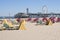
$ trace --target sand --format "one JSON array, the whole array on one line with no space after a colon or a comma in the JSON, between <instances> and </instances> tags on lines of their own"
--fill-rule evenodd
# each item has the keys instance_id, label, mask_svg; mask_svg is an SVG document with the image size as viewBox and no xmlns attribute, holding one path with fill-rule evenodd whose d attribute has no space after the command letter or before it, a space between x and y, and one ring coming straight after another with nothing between
<instances>
[{"instance_id":1,"label":"sand","mask_svg":"<svg viewBox=\"0 0 60 40\"><path fill-rule=\"evenodd\" d=\"M11 31L8 30L0 31L0 40L60 40L60 23L55 23L52 25L46 26L48 25L34 25L37 23L26 22L26 26L25 24L26 28L26 30L9 30Z\"/></svg>"}]
</instances>

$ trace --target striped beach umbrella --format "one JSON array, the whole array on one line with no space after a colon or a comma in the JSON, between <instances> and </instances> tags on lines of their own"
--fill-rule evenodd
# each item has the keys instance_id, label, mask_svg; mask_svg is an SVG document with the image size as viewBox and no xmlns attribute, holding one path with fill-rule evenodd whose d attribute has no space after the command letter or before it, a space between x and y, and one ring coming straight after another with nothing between
<instances>
[{"instance_id":1,"label":"striped beach umbrella","mask_svg":"<svg viewBox=\"0 0 60 40\"><path fill-rule=\"evenodd\" d=\"M31 22L37 22L39 19L40 18L36 18Z\"/></svg>"},{"instance_id":2,"label":"striped beach umbrella","mask_svg":"<svg viewBox=\"0 0 60 40\"><path fill-rule=\"evenodd\" d=\"M60 22L60 18L58 16L57 21L58 22Z\"/></svg>"},{"instance_id":3,"label":"striped beach umbrella","mask_svg":"<svg viewBox=\"0 0 60 40\"><path fill-rule=\"evenodd\" d=\"M51 17L49 19L54 23L55 23L55 19L54 21L55 17Z\"/></svg>"},{"instance_id":4,"label":"striped beach umbrella","mask_svg":"<svg viewBox=\"0 0 60 40\"><path fill-rule=\"evenodd\" d=\"M43 21L47 21L47 18L45 17L41 20Z\"/></svg>"},{"instance_id":5,"label":"striped beach umbrella","mask_svg":"<svg viewBox=\"0 0 60 40\"><path fill-rule=\"evenodd\" d=\"M20 22L20 18L16 18L16 21L19 22Z\"/></svg>"},{"instance_id":6,"label":"striped beach umbrella","mask_svg":"<svg viewBox=\"0 0 60 40\"><path fill-rule=\"evenodd\" d=\"M29 18L28 17L27 21L31 21L33 19Z\"/></svg>"}]
</instances>

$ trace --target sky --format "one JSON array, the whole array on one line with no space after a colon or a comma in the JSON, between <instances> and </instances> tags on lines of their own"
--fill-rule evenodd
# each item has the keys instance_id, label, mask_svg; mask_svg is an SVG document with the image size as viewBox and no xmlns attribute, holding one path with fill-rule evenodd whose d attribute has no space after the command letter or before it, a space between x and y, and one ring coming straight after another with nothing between
<instances>
[{"instance_id":1,"label":"sky","mask_svg":"<svg viewBox=\"0 0 60 40\"><path fill-rule=\"evenodd\" d=\"M10 16L14 16L16 14L20 12L22 12L26 13L26 8L29 8L29 12L32 13L43 12L42 9L42 8L45 4L47 7L46 9L48 9L48 13L52 12L59 13L60 13L60 0L0 0L0 16L9 16L10 13Z\"/></svg>"}]
</instances>

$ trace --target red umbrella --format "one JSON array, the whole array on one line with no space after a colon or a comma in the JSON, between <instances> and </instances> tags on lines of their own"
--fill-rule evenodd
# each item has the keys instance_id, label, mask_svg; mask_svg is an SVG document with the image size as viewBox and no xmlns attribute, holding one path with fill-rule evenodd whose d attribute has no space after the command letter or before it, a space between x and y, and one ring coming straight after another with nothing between
<instances>
[{"instance_id":1,"label":"red umbrella","mask_svg":"<svg viewBox=\"0 0 60 40\"><path fill-rule=\"evenodd\" d=\"M60 18L57 18L57 22L60 22Z\"/></svg>"},{"instance_id":2,"label":"red umbrella","mask_svg":"<svg viewBox=\"0 0 60 40\"><path fill-rule=\"evenodd\" d=\"M46 21L47 21L47 18L44 18L41 20Z\"/></svg>"},{"instance_id":3,"label":"red umbrella","mask_svg":"<svg viewBox=\"0 0 60 40\"><path fill-rule=\"evenodd\" d=\"M33 22L37 22L39 18L35 18L33 21Z\"/></svg>"},{"instance_id":4,"label":"red umbrella","mask_svg":"<svg viewBox=\"0 0 60 40\"><path fill-rule=\"evenodd\" d=\"M20 18L15 19L18 21L16 22L20 22Z\"/></svg>"},{"instance_id":5,"label":"red umbrella","mask_svg":"<svg viewBox=\"0 0 60 40\"><path fill-rule=\"evenodd\" d=\"M55 17L51 17L49 19L54 23L55 23L55 19L54 21Z\"/></svg>"},{"instance_id":6,"label":"red umbrella","mask_svg":"<svg viewBox=\"0 0 60 40\"><path fill-rule=\"evenodd\" d=\"M31 18L28 18L27 21L31 21Z\"/></svg>"}]
</instances>

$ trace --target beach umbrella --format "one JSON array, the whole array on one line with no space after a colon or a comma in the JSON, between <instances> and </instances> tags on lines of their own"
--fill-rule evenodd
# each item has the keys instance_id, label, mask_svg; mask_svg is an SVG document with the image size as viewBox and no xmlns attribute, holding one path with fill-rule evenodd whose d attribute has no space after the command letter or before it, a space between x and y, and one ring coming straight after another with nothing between
<instances>
[{"instance_id":1,"label":"beach umbrella","mask_svg":"<svg viewBox=\"0 0 60 40\"><path fill-rule=\"evenodd\" d=\"M33 22L37 22L39 18L35 18L33 21Z\"/></svg>"},{"instance_id":2,"label":"beach umbrella","mask_svg":"<svg viewBox=\"0 0 60 40\"><path fill-rule=\"evenodd\" d=\"M55 22L55 17L51 17L49 18L54 24Z\"/></svg>"},{"instance_id":3,"label":"beach umbrella","mask_svg":"<svg viewBox=\"0 0 60 40\"><path fill-rule=\"evenodd\" d=\"M29 18L28 17L27 21L31 21L33 19Z\"/></svg>"},{"instance_id":4,"label":"beach umbrella","mask_svg":"<svg viewBox=\"0 0 60 40\"><path fill-rule=\"evenodd\" d=\"M47 18L45 17L41 20L43 21L47 21Z\"/></svg>"},{"instance_id":5,"label":"beach umbrella","mask_svg":"<svg viewBox=\"0 0 60 40\"><path fill-rule=\"evenodd\" d=\"M20 22L20 18L17 18L16 21L19 22Z\"/></svg>"},{"instance_id":6,"label":"beach umbrella","mask_svg":"<svg viewBox=\"0 0 60 40\"><path fill-rule=\"evenodd\" d=\"M25 20L23 20L20 22L19 29L20 30L26 30L25 25L26 24Z\"/></svg>"},{"instance_id":7,"label":"beach umbrella","mask_svg":"<svg viewBox=\"0 0 60 40\"><path fill-rule=\"evenodd\" d=\"M57 18L57 22L60 22L60 18Z\"/></svg>"}]
</instances>

